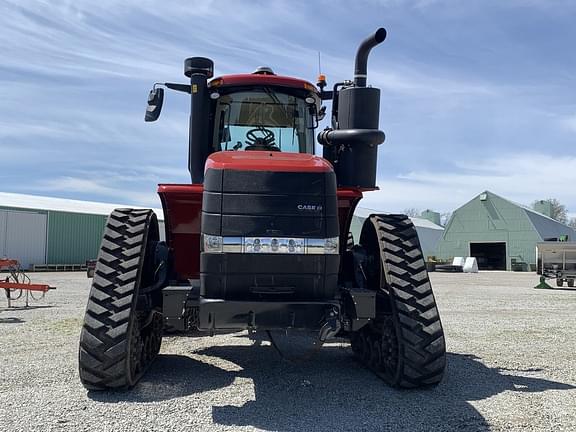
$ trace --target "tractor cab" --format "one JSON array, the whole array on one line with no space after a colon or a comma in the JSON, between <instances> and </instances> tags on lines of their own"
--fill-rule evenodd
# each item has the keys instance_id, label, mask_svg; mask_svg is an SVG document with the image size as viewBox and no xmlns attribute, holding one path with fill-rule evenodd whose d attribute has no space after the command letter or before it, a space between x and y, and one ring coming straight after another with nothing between
<instances>
[{"instance_id":1,"label":"tractor cab","mask_svg":"<svg viewBox=\"0 0 576 432\"><path fill-rule=\"evenodd\" d=\"M163 103L164 87L191 94L190 138L189 147L189 167L193 183L200 184L204 179L204 165L210 154L222 151L258 151L314 154L314 131L325 112L318 87L304 80L276 75L269 67L259 67L254 73L227 75L213 78L213 61L202 57L194 57L185 60L185 75L191 78L190 84L156 83L149 95L145 121L154 121L158 119Z\"/></svg>"},{"instance_id":2,"label":"tractor cab","mask_svg":"<svg viewBox=\"0 0 576 432\"><path fill-rule=\"evenodd\" d=\"M313 89L313 86L303 81L291 79L298 87L278 85L276 81L283 80L270 72L265 74L259 73L260 68L255 73L217 78L208 83L211 102L212 131L211 151L268 151L312 154L314 150L314 130L318 123L318 113L321 101L316 91L305 89L304 84Z\"/></svg>"}]
</instances>

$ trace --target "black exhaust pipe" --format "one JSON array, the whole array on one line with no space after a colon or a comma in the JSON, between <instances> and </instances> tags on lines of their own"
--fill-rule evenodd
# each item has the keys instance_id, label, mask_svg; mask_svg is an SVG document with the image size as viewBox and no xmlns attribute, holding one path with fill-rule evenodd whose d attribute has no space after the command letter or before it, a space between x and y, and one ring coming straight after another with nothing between
<instances>
[{"instance_id":1,"label":"black exhaust pipe","mask_svg":"<svg viewBox=\"0 0 576 432\"><path fill-rule=\"evenodd\" d=\"M191 108L190 115L189 148L189 155L188 166L191 178L193 184L199 184L203 183L204 175L204 166L210 151L209 116L209 97L207 84L207 80L213 77L213 63L211 59L200 57L193 57L185 60L184 74L190 78Z\"/></svg>"},{"instance_id":2,"label":"black exhaust pipe","mask_svg":"<svg viewBox=\"0 0 576 432\"><path fill-rule=\"evenodd\" d=\"M377 146L383 142L385 137L383 132L379 130L379 120L380 90L373 87L366 87L367 77L367 63L370 52L374 47L384 41L386 37L386 32L385 28L380 28L362 42L357 51L355 61L354 81L346 83L338 92L335 87L333 98L333 125L335 129L329 129L320 133L317 138L319 143L324 146L323 156L333 164L336 174L339 187L354 187L366 189L376 188L377 159Z\"/></svg>"},{"instance_id":3,"label":"black exhaust pipe","mask_svg":"<svg viewBox=\"0 0 576 432\"><path fill-rule=\"evenodd\" d=\"M359 47L356 54L355 60L354 83L356 87L365 87L367 80L367 63L369 54L372 48L383 42L385 40L387 33L384 28L379 28L376 32L364 40Z\"/></svg>"}]
</instances>

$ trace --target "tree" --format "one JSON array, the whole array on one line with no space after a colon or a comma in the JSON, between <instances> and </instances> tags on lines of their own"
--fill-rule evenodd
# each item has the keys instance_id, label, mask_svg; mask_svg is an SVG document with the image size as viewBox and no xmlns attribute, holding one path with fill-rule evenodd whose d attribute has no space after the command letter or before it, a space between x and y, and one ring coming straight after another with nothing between
<instances>
[{"instance_id":1,"label":"tree","mask_svg":"<svg viewBox=\"0 0 576 432\"><path fill-rule=\"evenodd\" d=\"M550 198L546 200L551 204L551 213L550 217L564 224L568 223L567 209L564 205L560 203L556 198ZM541 201L539 200L532 202L532 209L536 208L536 205Z\"/></svg>"},{"instance_id":2,"label":"tree","mask_svg":"<svg viewBox=\"0 0 576 432\"><path fill-rule=\"evenodd\" d=\"M415 208L407 208L406 210L405 208L403 212L406 216L411 217L420 217L421 213L421 212L419 209Z\"/></svg>"},{"instance_id":3,"label":"tree","mask_svg":"<svg viewBox=\"0 0 576 432\"><path fill-rule=\"evenodd\" d=\"M568 225L571 227L576 230L576 217L573 217L569 220Z\"/></svg>"}]
</instances>

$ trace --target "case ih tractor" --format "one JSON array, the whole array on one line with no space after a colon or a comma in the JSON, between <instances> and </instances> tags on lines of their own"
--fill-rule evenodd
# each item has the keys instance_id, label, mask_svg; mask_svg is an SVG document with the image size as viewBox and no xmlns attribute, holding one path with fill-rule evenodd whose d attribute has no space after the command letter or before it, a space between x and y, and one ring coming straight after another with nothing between
<instances>
[{"instance_id":1,"label":"case ih tractor","mask_svg":"<svg viewBox=\"0 0 576 432\"><path fill-rule=\"evenodd\" d=\"M365 220L357 245L348 240L352 215L364 192L376 190L377 148L385 139L379 128L379 89L366 86L368 52L387 37L382 27L361 43L356 54L354 80L337 83L327 91L325 78L321 75L316 86L304 80L277 75L269 68L259 68L253 73L213 77L213 61L197 57L185 59L185 75L191 79L189 84L157 83L149 94L146 122L159 118L165 87L191 95L189 158L190 184L160 184L158 189L165 217L166 242L160 241L157 218L151 209L117 209L109 216L100 249L80 340L79 367L81 381L88 390L102 390L135 386L159 352L163 332L200 332L208 336L224 331L275 332L313 332L318 345L327 340L348 340L356 357L391 386L408 388L438 384L445 369L445 340L415 227L406 215L374 214ZM332 100L332 126L316 136L323 149L323 157L315 155L314 131L325 112L324 100Z\"/></svg>"}]
</instances>

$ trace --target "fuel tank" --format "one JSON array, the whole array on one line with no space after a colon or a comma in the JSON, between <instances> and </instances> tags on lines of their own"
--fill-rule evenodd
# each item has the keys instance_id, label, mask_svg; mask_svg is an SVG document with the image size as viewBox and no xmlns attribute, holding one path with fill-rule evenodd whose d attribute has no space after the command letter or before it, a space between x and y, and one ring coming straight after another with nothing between
<instances>
[{"instance_id":1,"label":"fuel tank","mask_svg":"<svg viewBox=\"0 0 576 432\"><path fill-rule=\"evenodd\" d=\"M205 171L201 227L200 294L206 298L232 300L303 300L332 299L336 295L339 264L339 230L335 174L330 163L320 157L304 154L255 151L235 152L216 152L208 158Z\"/></svg>"}]
</instances>

